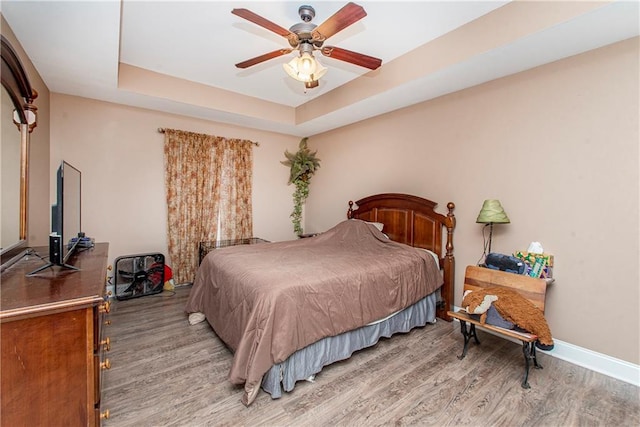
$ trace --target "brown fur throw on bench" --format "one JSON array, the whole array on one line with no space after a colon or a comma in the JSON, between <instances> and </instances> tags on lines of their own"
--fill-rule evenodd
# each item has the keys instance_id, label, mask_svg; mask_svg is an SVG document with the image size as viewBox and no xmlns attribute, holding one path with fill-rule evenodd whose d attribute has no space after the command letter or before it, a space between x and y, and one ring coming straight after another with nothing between
<instances>
[{"instance_id":1,"label":"brown fur throw on bench","mask_svg":"<svg viewBox=\"0 0 640 427\"><path fill-rule=\"evenodd\" d=\"M489 287L466 293L462 302L462 306L469 314L481 314L488 309L489 301L504 319L537 336L538 340L535 345L544 350L551 350L554 345L551 332L542 311L531 302L517 292L509 289L498 287Z\"/></svg>"}]
</instances>

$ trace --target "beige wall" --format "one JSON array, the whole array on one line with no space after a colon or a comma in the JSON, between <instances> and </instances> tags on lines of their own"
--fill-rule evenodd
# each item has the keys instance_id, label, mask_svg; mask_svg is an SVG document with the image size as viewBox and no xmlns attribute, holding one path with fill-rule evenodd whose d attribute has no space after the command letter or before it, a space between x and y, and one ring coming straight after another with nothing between
<instances>
[{"instance_id":1,"label":"beige wall","mask_svg":"<svg viewBox=\"0 0 640 427\"><path fill-rule=\"evenodd\" d=\"M638 42L637 38L505 78L360 123L310 138L310 144L324 163L312 183L306 209L306 232L325 230L344 217L348 201L381 192L404 192L439 201L440 212L446 212L446 202L456 203L457 226L454 239L456 259L456 304L460 303L464 266L476 263L483 252L482 226L474 222L484 199L500 199L512 223L494 227L493 251L507 253L527 247L531 241L540 241L547 252L555 254L555 283L548 290L546 315L555 338L636 364L639 364L639 225Z\"/></svg>"},{"instance_id":2,"label":"beige wall","mask_svg":"<svg viewBox=\"0 0 640 427\"><path fill-rule=\"evenodd\" d=\"M458 224L454 241L457 262L456 300L459 304L464 266L475 263L482 253L482 227L474 222L484 198L500 198L513 223L495 228L493 250L503 252L524 248L532 241L540 241L556 257L555 282L548 291L547 317L555 338L639 365L639 355L638 198L639 194L638 105L638 38L486 84L347 127L310 138L310 146L319 150L322 166L312 182L305 231L321 231L344 219L348 201L381 192L406 192L439 201L442 212L447 201L455 201ZM285 149L296 151L298 138L122 106L49 92L3 19L1 32L14 44L38 92L39 124L33 134L31 150L30 244L45 244L49 229L49 205L53 199L51 178L62 158L83 170L83 222L86 233L100 241L111 241L110 257L157 250L166 253L166 230L162 157L163 136L156 131L159 126L259 141L262 145L254 150L254 234L274 241L294 238L289 217L293 187L287 186L288 170L280 164Z\"/></svg>"},{"instance_id":3,"label":"beige wall","mask_svg":"<svg viewBox=\"0 0 640 427\"><path fill-rule=\"evenodd\" d=\"M28 220L28 244L32 246L48 245L48 237L50 230L49 183L50 178L49 165L49 91L42 79L3 17L0 26L2 35L5 36L16 52L30 80L32 86L39 94L33 104L37 107L37 125L30 137L30 154Z\"/></svg>"},{"instance_id":4,"label":"beige wall","mask_svg":"<svg viewBox=\"0 0 640 427\"><path fill-rule=\"evenodd\" d=\"M295 238L289 215L292 209L292 187L287 185L288 169L279 163L284 157L284 150L295 150L299 141L297 137L246 129L142 109L54 93L51 98L52 123L51 134L51 167L52 175L63 159L82 170L82 224L87 235L99 241L110 241L110 260L123 255L152 252L161 252L167 255L166 203L164 189L163 148L164 135L158 132L159 127L180 129L234 138L243 138L259 142L260 146L254 148L253 197L254 235L270 240L284 240Z\"/></svg>"}]
</instances>

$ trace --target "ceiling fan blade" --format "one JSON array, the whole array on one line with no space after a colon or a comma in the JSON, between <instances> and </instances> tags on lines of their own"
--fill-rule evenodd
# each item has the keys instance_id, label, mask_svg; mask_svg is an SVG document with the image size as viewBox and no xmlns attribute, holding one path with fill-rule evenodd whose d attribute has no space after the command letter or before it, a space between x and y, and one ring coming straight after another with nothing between
<instances>
[{"instance_id":1,"label":"ceiling fan blade","mask_svg":"<svg viewBox=\"0 0 640 427\"><path fill-rule=\"evenodd\" d=\"M290 31L247 9L243 8L234 8L231 13L256 24L264 28L288 39L290 44L294 47L297 46L298 40L298 36Z\"/></svg>"},{"instance_id":2,"label":"ceiling fan blade","mask_svg":"<svg viewBox=\"0 0 640 427\"><path fill-rule=\"evenodd\" d=\"M314 41L323 41L366 16L367 14L364 9L364 8L354 3L350 2L321 24L312 32L312 34Z\"/></svg>"},{"instance_id":3,"label":"ceiling fan blade","mask_svg":"<svg viewBox=\"0 0 640 427\"><path fill-rule=\"evenodd\" d=\"M324 56L336 59L374 70L380 67L382 63L381 59L363 54L332 46L326 46L321 49L321 51Z\"/></svg>"},{"instance_id":4,"label":"ceiling fan blade","mask_svg":"<svg viewBox=\"0 0 640 427\"><path fill-rule=\"evenodd\" d=\"M234 65L238 68L242 68L243 69L277 57L291 53L293 49L278 49L280 50L273 51L256 57L236 64Z\"/></svg>"}]
</instances>

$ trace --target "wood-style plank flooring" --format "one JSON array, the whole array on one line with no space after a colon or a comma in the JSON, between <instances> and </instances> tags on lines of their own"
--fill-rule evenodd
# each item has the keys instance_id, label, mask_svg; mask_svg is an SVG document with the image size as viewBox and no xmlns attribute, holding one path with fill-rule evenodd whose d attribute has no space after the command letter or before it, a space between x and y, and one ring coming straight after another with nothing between
<instances>
[{"instance_id":1,"label":"wood-style plank flooring","mask_svg":"<svg viewBox=\"0 0 640 427\"><path fill-rule=\"evenodd\" d=\"M190 326L183 310L191 287L179 287L174 294L169 292L125 301L115 301L110 315L111 325L105 327L105 335L111 338L111 350L107 353L112 368L104 372L102 380L102 410L110 409L110 419L102 421L104 426L367 426L406 425L431 426L640 426L640 388L543 354L538 357L544 369L530 371L531 390L522 389L523 359L520 345L480 332L481 346L472 345L466 358L461 361L455 357L461 352L462 340L458 323L438 322L389 339L383 339L374 347L357 352L349 359L324 368L313 383L299 382L294 391L274 400L262 390L252 406L246 407L240 402L243 388L229 384L227 377L233 356L206 322Z\"/></svg>"}]
</instances>

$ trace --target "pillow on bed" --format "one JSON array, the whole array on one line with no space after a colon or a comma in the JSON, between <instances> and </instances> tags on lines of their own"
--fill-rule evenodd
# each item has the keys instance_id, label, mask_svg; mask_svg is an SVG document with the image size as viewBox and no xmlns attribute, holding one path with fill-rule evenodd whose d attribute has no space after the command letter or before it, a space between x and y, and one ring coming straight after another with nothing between
<instances>
[{"instance_id":1,"label":"pillow on bed","mask_svg":"<svg viewBox=\"0 0 640 427\"><path fill-rule=\"evenodd\" d=\"M382 232L384 225L385 224L378 222L376 222L364 221L368 224L375 226L378 230Z\"/></svg>"},{"instance_id":2,"label":"pillow on bed","mask_svg":"<svg viewBox=\"0 0 640 427\"><path fill-rule=\"evenodd\" d=\"M415 248L424 251L430 254L434 259L437 265L439 266L439 259L438 255L434 252L425 248Z\"/></svg>"}]
</instances>

